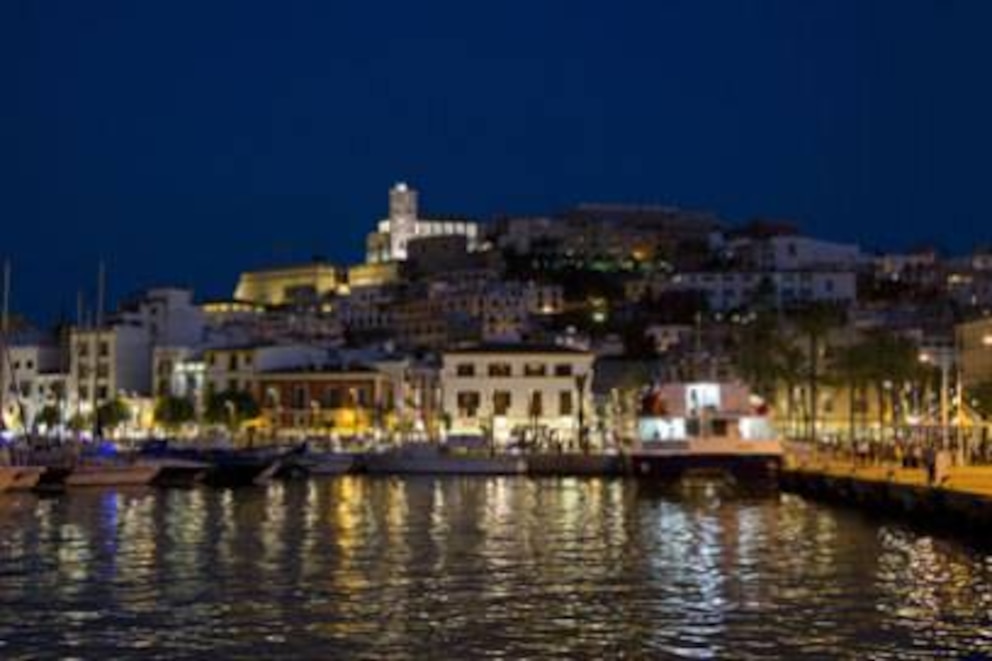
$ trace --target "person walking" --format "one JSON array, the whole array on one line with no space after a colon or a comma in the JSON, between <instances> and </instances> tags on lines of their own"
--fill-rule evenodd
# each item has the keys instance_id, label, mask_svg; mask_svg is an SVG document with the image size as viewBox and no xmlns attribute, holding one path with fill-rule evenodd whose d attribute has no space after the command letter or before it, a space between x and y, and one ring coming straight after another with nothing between
<instances>
[{"instance_id":1,"label":"person walking","mask_svg":"<svg viewBox=\"0 0 992 661\"><path fill-rule=\"evenodd\" d=\"M952 455L950 451L946 449L939 449L935 455L933 475L933 486L942 486L949 479L950 469L952 462Z\"/></svg>"},{"instance_id":2,"label":"person walking","mask_svg":"<svg viewBox=\"0 0 992 661\"><path fill-rule=\"evenodd\" d=\"M927 483L930 487L934 485L936 474L936 454L932 445L927 445L923 451L923 462L926 473Z\"/></svg>"}]
</instances>

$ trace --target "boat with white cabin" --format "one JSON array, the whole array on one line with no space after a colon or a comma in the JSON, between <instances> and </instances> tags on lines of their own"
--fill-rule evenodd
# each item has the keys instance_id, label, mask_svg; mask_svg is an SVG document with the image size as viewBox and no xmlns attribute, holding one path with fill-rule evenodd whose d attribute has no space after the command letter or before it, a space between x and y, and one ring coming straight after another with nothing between
<instances>
[{"instance_id":1,"label":"boat with white cabin","mask_svg":"<svg viewBox=\"0 0 992 661\"><path fill-rule=\"evenodd\" d=\"M643 399L638 424L638 439L628 458L628 471L636 477L671 483L698 476L716 476L744 485L760 485L776 483L782 463L783 451L782 443L772 424L767 405L744 385L739 383L695 382L665 384L653 387Z\"/></svg>"}]
</instances>

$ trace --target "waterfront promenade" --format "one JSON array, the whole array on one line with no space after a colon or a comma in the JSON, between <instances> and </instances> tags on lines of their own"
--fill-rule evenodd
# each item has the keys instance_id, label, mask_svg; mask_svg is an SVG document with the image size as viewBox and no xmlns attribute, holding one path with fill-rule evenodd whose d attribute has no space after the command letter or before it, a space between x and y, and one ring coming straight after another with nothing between
<instances>
[{"instance_id":1,"label":"waterfront promenade","mask_svg":"<svg viewBox=\"0 0 992 661\"><path fill-rule=\"evenodd\" d=\"M985 545L992 544L992 465L945 465L936 470L937 479L932 482L925 467L907 467L891 462L873 462L844 454L815 452L807 446L789 448L781 481L782 489L818 501L844 504L859 510L903 519L915 525L949 530Z\"/></svg>"},{"instance_id":2,"label":"waterfront promenade","mask_svg":"<svg viewBox=\"0 0 992 661\"><path fill-rule=\"evenodd\" d=\"M914 487L932 487L964 494L989 498L992 508L992 465L974 465L948 466L939 484L929 485L926 468L907 468L892 462L865 462L852 455L842 455L818 452L792 446L786 454L786 470L835 477L852 478L863 481L889 483Z\"/></svg>"}]
</instances>

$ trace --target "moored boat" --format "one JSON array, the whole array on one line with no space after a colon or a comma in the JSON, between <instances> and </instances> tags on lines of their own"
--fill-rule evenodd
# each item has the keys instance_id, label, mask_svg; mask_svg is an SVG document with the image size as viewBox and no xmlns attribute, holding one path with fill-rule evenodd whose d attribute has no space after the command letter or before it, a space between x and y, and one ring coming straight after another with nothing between
<instances>
[{"instance_id":1,"label":"moored boat","mask_svg":"<svg viewBox=\"0 0 992 661\"><path fill-rule=\"evenodd\" d=\"M151 484L160 471L160 467L152 462L117 460L87 459L80 462L73 466L64 479L65 486L70 487L111 486L139 486Z\"/></svg>"},{"instance_id":2,"label":"moored boat","mask_svg":"<svg viewBox=\"0 0 992 661\"><path fill-rule=\"evenodd\" d=\"M38 484L46 469L40 466L9 466L0 470L10 473L10 480L6 488L7 491L28 491L34 489Z\"/></svg>"},{"instance_id":3,"label":"moored boat","mask_svg":"<svg viewBox=\"0 0 992 661\"><path fill-rule=\"evenodd\" d=\"M653 390L644 400L638 430L638 443L628 457L628 470L633 476L667 484L699 478L714 478L735 483L744 487L762 487L776 485L783 458L782 445L770 422L765 405L742 385L722 383L666 384Z\"/></svg>"},{"instance_id":4,"label":"moored boat","mask_svg":"<svg viewBox=\"0 0 992 661\"><path fill-rule=\"evenodd\" d=\"M329 453L315 453L305 465L306 470L310 476L329 476L346 474L352 471L357 465L356 458L353 454L327 452Z\"/></svg>"},{"instance_id":5,"label":"moored boat","mask_svg":"<svg viewBox=\"0 0 992 661\"><path fill-rule=\"evenodd\" d=\"M213 451L203 459L210 465L203 481L212 486L230 487L239 486L262 486L271 481L281 464L282 453L247 451Z\"/></svg>"},{"instance_id":6,"label":"moored boat","mask_svg":"<svg viewBox=\"0 0 992 661\"><path fill-rule=\"evenodd\" d=\"M364 466L367 472L375 474L422 474L445 475L518 475L527 472L527 463L523 457L516 455L495 455L472 453L452 452L441 446L425 443L404 445L400 448L377 453L369 453L364 456Z\"/></svg>"},{"instance_id":7,"label":"moored boat","mask_svg":"<svg viewBox=\"0 0 992 661\"><path fill-rule=\"evenodd\" d=\"M0 466L0 492L7 491L14 481L16 473L12 467L4 466Z\"/></svg>"},{"instance_id":8,"label":"moored boat","mask_svg":"<svg viewBox=\"0 0 992 661\"><path fill-rule=\"evenodd\" d=\"M44 466L34 465L24 460L27 458L18 450L13 450L8 446L1 446L0 451L0 491L13 491L30 490L36 486L45 470Z\"/></svg>"},{"instance_id":9,"label":"moored boat","mask_svg":"<svg viewBox=\"0 0 992 661\"><path fill-rule=\"evenodd\" d=\"M160 469L153 481L153 485L165 487L191 487L203 481L210 467L206 462L175 458L144 458L143 461L157 465Z\"/></svg>"},{"instance_id":10,"label":"moored boat","mask_svg":"<svg viewBox=\"0 0 992 661\"><path fill-rule=\"evenodd\" d=\"M614 476L622 475L624 468L623 456L616 454L544 453L534 453L526 455L528 474L535 476L587 476L591 477Z\"/></svg>"},{"instance_id":11,"label":"moored boat","mask_svg":"<svg viewBox=\"0 0 992 661\"><path fill-rule=\"evenodd\" d=\"M277 476L283 478L326 476L342 475L353 471L358 465L355 454L337 451L325 448L314 447L308 440L284 455Z\"/></svg>"},{"instance_id":12,"label":"moored boat","mask_svg":"<svg viewBox=\"0 0 992 661\"><path fill-rule=\"evenodd\" d=\"M195 462L206 466L202 479L203 484L225 487L259 485L267 484L279 469L286 451L274 448L246 449L214 448L207 449L187 446L173 446L167 441L155 441L144 446L141 451L142 457L160 459L175 459Z\"/></svg>"},{"instance_id":13,"label":"moored boat","mask_svg":"<svg viewBox=\"0 0 992 661\"><path fill-rule=\"evenodd\" d=\"M68 444L59 446L37 449L28 449L19 453L19 461L14 465L4 466L2 470L11 476L7 490L42 490L59 491L66 487L103 486L125 486L149 484L159 472L159 467L146 463L127 454L118 454L110 445L82 449L77 445Z\"/></svg>"},{"instance_id":14,"label":"moored boat","mask_svg":"<svg viewBox=\"0 0 992 661\"><path fill-rule=\"evenodd\" d=\"M330 452L302 452L289 455L283 461L279 471L279 477L309 477L342 475L351 472L358 464L355 455L346 453Z\"/></svg>"}]
</instances>

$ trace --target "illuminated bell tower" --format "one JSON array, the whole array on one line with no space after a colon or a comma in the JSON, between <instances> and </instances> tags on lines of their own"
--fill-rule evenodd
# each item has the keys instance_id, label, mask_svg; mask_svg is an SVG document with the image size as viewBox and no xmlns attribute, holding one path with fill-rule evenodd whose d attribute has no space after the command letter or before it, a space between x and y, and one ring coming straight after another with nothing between
<instances>
[{"instance_id":1,"label":"illuminated bell tower","mask_svg":"<svg viewBox=\"0 0 992 661\"><path fill-rule=\"evenodd\" d=\"M417 215L417 192L401 181L393 186L389 194L389 220L390 252L392 260L405 260L407 256L407 242L416 235Z\"/></svg>"}]
</instances>

